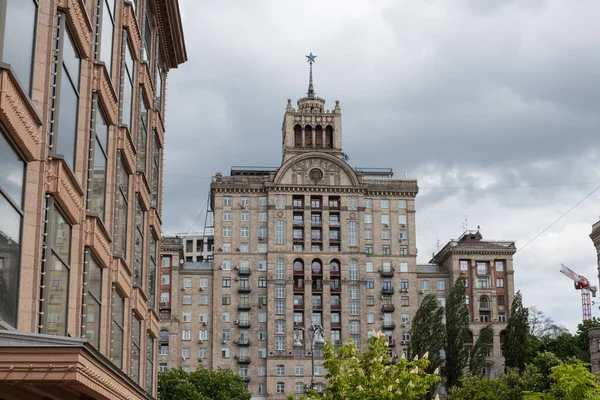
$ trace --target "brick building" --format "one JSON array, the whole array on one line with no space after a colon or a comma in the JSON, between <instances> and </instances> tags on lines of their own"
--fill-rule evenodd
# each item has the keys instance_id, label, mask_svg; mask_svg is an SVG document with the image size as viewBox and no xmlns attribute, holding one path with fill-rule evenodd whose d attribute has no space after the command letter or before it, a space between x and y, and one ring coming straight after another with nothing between
<instances>
[{"instance_id":1,"label":"brick building","mask_svg":"<svg viewBox=\"0 0 600 400\"><path fill-rule=\"evenodd\" d=\"M512 242L483 241L480 232L465 232L460 239L449 243L426 265L417 264L415 225L415 200L418 190L416 180L393 178L393 170L382 168L351 168L342 149L341 107L337 100L333 109L326 109L325 100L316 96L313 87L311 65L308 93L294 107L288 99L282 126L283 161L280 167L232 167L230 175L215 174L211 187L211 205L214 215L214 263L184 263L180 267L174 260L174 253L163 252L164 265L171 265L171 301L161 325L162 355L158 357L162 368L183 366L190 371L201 365L209 368L228 367L240 373L255 399L282 399L289 394L302 394L313 379L317 391L325 386L322 349L313 349L311 338L298 328L322 327L325 338L338 345L350 337L358 347L364 347L373 331L383 331L389 337L394 357L399 357L409 344L411 322L425 293L435 293L442 305L453 281L462 275L469 279L468 299L474 341L483 326L494 322L496 334L486 369L491 376L504 367L500 351L501 334L513 293L512 257L516 249Z\"/></svg>"},{"instance_id":2,"label":"brick building","mask_svg":"<svg viewBox=\"0 0 600 400\"><path fill-rule=\"evenodd\" d=\"M156 269L161 234L162 178L162 156L165 138L165 85L168 72L187 59L177 0L0 0L0 399L150 399L156 397L156 364L159 330Z\"/></svg>"}]
</instances>

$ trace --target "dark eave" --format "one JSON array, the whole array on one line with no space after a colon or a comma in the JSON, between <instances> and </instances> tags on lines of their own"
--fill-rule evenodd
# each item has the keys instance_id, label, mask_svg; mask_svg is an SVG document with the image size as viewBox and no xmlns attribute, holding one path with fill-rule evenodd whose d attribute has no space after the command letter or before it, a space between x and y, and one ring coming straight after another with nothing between
<instances>
[{"instance_id":1,"label":"dark eave","mask_svg":"<svg viewBox=\"0 0 600 400\"><path fill-rule=\"evenodd\" d=\"M179 4L178 0L157 0L157 6L159 14L159 22L166 42L165 47L168 53L167 57L168 69L175 68L188 60L182 24Z\"/></svg>"}]
</instances>

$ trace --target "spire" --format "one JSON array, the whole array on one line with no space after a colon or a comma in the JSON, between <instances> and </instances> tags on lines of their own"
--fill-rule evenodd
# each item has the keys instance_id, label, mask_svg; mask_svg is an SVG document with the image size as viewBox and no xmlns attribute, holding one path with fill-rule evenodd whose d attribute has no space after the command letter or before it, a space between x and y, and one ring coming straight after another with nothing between
<instances>
[{"instance_id":1,"label":"spire","mask_svg":"<svg viewBox=\"0 0 600 400\"><path fill-rule=\"evenodd\" d=\"M310 71L309 76L309 83L307 95L308 98L314 98L315 96L313 81L312 66L317 56L313 55L312 52L310 54L306 56Z\"/></svg>"}]
</instances>

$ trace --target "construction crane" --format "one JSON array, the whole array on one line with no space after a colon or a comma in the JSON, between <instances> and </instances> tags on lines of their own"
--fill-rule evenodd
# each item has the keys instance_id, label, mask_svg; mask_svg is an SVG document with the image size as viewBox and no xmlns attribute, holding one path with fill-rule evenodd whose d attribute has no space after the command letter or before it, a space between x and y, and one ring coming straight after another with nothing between
<instances>
[{"instance_id":1,"label":"construction crane","mask_svg":"<svg viewBox=\"0 0 600 400\"><path fill-rule=\"evenodd\" d=\"M562 273L574 281L574 285L576 290L581 290L582 303L583 321L592 319L591 303L590 292L594 298L596 297L596 293L598 289L597 286L592 286L587 278L576 273L569 268L562 264L561 265L560 272Z\"/></svg>"}]
</instances>

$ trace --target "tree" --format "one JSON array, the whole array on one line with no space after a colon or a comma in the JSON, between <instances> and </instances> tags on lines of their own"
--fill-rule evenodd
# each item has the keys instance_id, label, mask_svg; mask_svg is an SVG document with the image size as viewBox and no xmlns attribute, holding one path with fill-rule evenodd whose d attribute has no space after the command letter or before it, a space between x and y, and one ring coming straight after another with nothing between
<instances>
[{"instance_id":1,"label":"tree","mask_svg":"<svg viewBox=\"0 0 600 400\"><path fill-rule=\"evenodd\" d=\"M322 398L330 400L390 400L399 398L408 400L419 399L428 392L430 388L440 380L438 375L425 372L429 365L427 355L410 361L404 357L397 360L391 360L386 336L381 332L377 332L369 340L369 348L365 351L360 351L354 348L353 342L349 340L345 345L337 349L330 343L326 344L324 348L324 355L326 360L323 364L327 371L328 386L325 390ZM318 394L312 393L306 398L311 400L322 399Z\"/></svg>"},{"instance_id":2,"label":"tree","mask_svg":"<svg viewBox=\"0 0 600 400\"><path fill-rule=\"evenodd\" d=\"M486 376L475 376L469 373L463 376L460 381L462 385L451 388L447 397L448 400L487 400L491 399L498 400L518 400L522 399L521 378L517 370L511 370L506 374L495 379L491 379Z\"/></svg>"},{"instance_id":3,"label":"tree","mask_svg":"<svg viewBox=\"0 0 600 400\"><path fill-rule=\"evenodd\" d=\"M551 380L550 388L542 392L534 392L524 393L523 400L555 400L560 399L569 400L600 399L600 386L598 377L589 372L587 364L577 359L574 359L567 363L562 363L551 368L550 380Z\"/></svg>"},{"instance_id":4,"label":"tree","mask_svg":"<svg viewBox=\"0 0 600 400\"><path fill-rule=\"evenodd\" d=\"M528 309L523 307L521 291L518 291L515 295L512 305L509 319L505 333L505 340L502 348L502 352L505 359L505 366L508 368L518 368L520 372L524 370L527 359L527 347L529 340Z\"/></svg>"},{"instance_id":5,"label":"tree","mask_svg":"<svg viewBox=\"0 0 600 400\"><path fill-rule=\"evenodd\" d=\"M441 358L440 351L444 348L445 332L445 328L443 323L444 309L439 306L437 299L434 294L428 294L423 298L419 308L412 321L410 349L409 354L413 356L423 357L424 354L428 353L430 363L427 372L431 373L441 365Z\"/></svg>"},{"instance_id":6,"label":"tree","mask_svg":"<svg viewBox=\"0 0 600 400\"><path fill-rule=\"evenodd\" d=\"M173 369L159 373L158 384L158 400L250 400L252 396L250 392L246 390L245 385L240 376L229 369L221 368L214 371L201 367L195 371L188 373L180 369Z\"/></svg>"},{"instance_id":7,"label":"tree","mask_svg":"<svg viewBox=\"0 0 600 400\"><path fill-rule=\"evenodd\" d=\"M479 336L471 352L471 356L469 362L469 370L472 375L482 375L486 358L489 354L489 351L493 343L493 335L494 333L492 325L488 325L479 331Z\"/></svg>"},{"instance_id":8,"label":"tree","mask_svg":"<svg viewBox=\"0 0 600 400\"><path fill-rule=\"evenodd\" d=\"M446 340L445 344L446 358L446 369L447 387L452 387L458 384L464 368L467 366L468 358L468 351L465 344L469 336L469 316L468 311L464 305L463 306L466 291L465 278L461 277L456 282L447 298L445 311L446 313Z\"/></svg>"},{"instance_id":9,"label":"tree","mask_svg":"<svg viewBox=\"0 0 600 400\"><path fill-rule=\"evenodd\" d=\"M578 326L576 336L577 340L578 352L577 358L581 359L583 362L588 363L590 362L590 352L588 332L590 328L600 327L600 319L596 317L589 320L582 321Z\"/></svg>"},{"instance_id":10,"label":"tree","mask_svg":"<svg viewBox=\"0 0 600 400\"><path fill-rule=\"evenodd\" d=\"M529 333L538 338L556 338L561 335L568 332L567 328L562 325L557 324L552 318L547 316L541 311L534 306L528 308L529 314L528 323L529 321Z\"/></svg>"}]
</instances>

